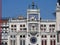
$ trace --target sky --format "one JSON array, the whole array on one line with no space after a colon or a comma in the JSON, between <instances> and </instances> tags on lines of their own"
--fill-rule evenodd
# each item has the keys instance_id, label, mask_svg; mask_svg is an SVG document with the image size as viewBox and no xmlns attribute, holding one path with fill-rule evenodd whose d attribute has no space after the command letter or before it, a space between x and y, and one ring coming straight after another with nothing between
<instances>
[{"instance_id":1,"label":"sky","mask_svg":"<svg viewBox=\"0 0 60 45\"><path fill-rule=\"evenodd\" d=\"M57 0L2 0L2 17L4 18L8 17L12 18L10 17L15 18L19 17L17 16L22 16L26 17L27 15L27 11L28 5L31 5L32 3L32 1L34 1L36 5L37 5L40 10L40 17L44 19L55 19L55 15L52 13L56 12L56 6Z\"/></svg>"}]
</instances>

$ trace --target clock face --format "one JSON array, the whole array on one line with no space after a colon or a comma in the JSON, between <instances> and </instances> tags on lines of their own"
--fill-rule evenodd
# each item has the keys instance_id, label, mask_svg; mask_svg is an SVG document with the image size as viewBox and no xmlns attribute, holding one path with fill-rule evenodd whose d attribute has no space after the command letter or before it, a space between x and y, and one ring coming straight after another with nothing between
<instances>
[{"instance_id":1,"label":"clock face","mask_svg":"<svg viewBox=\"0 0 60 45\"><path fill-rule=\"evenodd\" d=\"M35 37L31 37L30 42L34 44L37 42L37 38Z\"/></svg>"}]
</instances>

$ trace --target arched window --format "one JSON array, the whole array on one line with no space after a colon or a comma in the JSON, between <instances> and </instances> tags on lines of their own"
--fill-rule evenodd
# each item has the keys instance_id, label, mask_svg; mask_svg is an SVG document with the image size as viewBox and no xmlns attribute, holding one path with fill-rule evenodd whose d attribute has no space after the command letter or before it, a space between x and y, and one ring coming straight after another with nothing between
<instances>
[{"instance_id":1,"label":"arched window","mask_svg":"<svg viewBox=\"0 0 60 45\"><path fill-rule=\"evenodd\" d=\"M50 40L50 45L52 45L52 40Z\"/></svg>"},{"instance_id":2,"label":"arched window","mask_svg":"<svg viewBox=\"0 0 60 45\"><path fill-rule=\"evenodd\" d=\"M50 35L50 38L52 38L52 35Z\"/></svg>"},{"instance_id":3,"label":"arched window","mask_svg":"<svg viewBox=\"0 0 60 45\"><path fill-rule=\"evenodd\" d=\"M50 40L50 45L56 45L56 41L54 40Z\"/></svg>"},{"instance_id":4,"label":"arched window","mask_svg":"<svg viewBox=\"0 0 60 45\"><path fill-rule=\"evenodd\" d=\"M56 45L56 41L54 39L54 45Z\"/></svg>"},{"instance_id":5,"label":"arched window","mask_svg":"<svg viewBox=\"0 0 60 45\"><path fill-rule=\"evenodd\" d=\"M2 44L3 45L4 45L3 41Z\"/></svg>"},{"instance_id":6,"label":"arched window","mask_svg":"<svg viewBox=\"0 0 60 45\"><path fill-rule=\"evenodd\" d=\"M43 39L41 42L41 45L43 45Z\"/></svg>"},{"instance_id":7,"label":"arched window","mask_svg":"<svg viewBox=\"0 0 60 45\"><path fill-rule=\"evenodd\" d=\"M42 37L43 39L43 34Z\"/></svg>"},{"instance_id":8,"label":"arched window","mask_svg":"<svg viewBox=\"0 0 60 45\"><path fill-rule=\"evenodd\" d=\"M47 45L47 40L42 40L41 43L41 45Z\"/></svg>"},{"instance_id":9,"label":"arched window","mask_svg":"<svg viewBox=\"0 0 60 45\"><path fill-rule=\"evenodd\" d=\"M45 39L47 37L45 34Z\"/></svg>"},{"instance_id":10,"label":"arched window","mask_svg":"<svg viewBox=\"0 0 60 45\"><path fill-rule=\"evenodd\" d=\"M7 42L5 42L5 45L7 45Z\"/></svg>"},{"instance_id":11,"label":"arched window","mask_svg":"<svg viewBox=\"0 0 60 45\"><path fill-rule=\"evenodd\" d=\"M47 40L45 40L45 45L47 45Z\"/></svg>"}]
</instances>

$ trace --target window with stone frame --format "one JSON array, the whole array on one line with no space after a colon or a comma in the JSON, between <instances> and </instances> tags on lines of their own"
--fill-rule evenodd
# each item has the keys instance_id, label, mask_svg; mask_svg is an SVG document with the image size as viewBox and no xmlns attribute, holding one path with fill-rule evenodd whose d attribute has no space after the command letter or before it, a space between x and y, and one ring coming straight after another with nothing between
<instances>
[{"instance_id":1,"label":"window with stone frame","mask_svg":"<svg viewBox=\"0 0 60 45\"><path fill-rule=\"evenodd\" d=\"M13 35L10 35L11 38L15 38L17 36Z\"/></svg>"},{"instance_id":2,"label":"window with stone frame","mask_svg":"<svg viewBox=\"0 0 60 45\"><path fill-rule=\"evenodd\" d=\"M10 26L12 27L16 27L16 25L14 24L12 25Z\"/></svg>"},{"instance_id":3,"label":"window with stone frame","mask_svg":"<svg viewBox=\"0 0 60 45\"><path fill-rule=\"evenodd\" d=\"M41 43L41 45L47 45L47 40L42 40Z\"/></svg>"},{"instance_id":4,"label":"window with stone frame","mask_svg":"<svg viewBox=\"0 0 60 45\"><path fill-rule=\"evenodd\" d=\"M55 28L55 24L50 24L49 27L49 32L54 32Z\"/></svg>"},{"instance_id":5,"label":"window with stone frame","mask_svg":"<svg viewBox=\"0 0 60 45\"><path fill-rule=\"evenodd\" d=\"M13 27L13 25L10 26Z\"/></svg>"},{"instance_id":6,"label":"window with stone frame","mask_svg":"<svg viewBox=\"0 0 60 45\"><path fill-rule=\"evenodd\" d=\"M47 38L47 35L42 35L41 38Z\"/></svg>"},{"instance_id":7,"label":"window with stone frame","mask_svg":"<svg viewBox=\"0 0 60 45\"><path fill-rule=\"evenodd\" d=\"M45 32L47 28L46 29L46 24L41 24L40 26L40 30Z\"/></svg>"},{"instance_id":8,"label":"window with stone frame","mask_svg":"<svg viewBox=\"0 0 60 45\"><path fill-rule=\"evenodd\" d=\"M23 39L24 40L20 39L20 45L25 45L25 40Z\"/></svg>"},{"instance_id":9,"label":"window with stone frame","mask_svg":"<svg viewBox=\"0 0 60 45\"><path fill-rule=\"evenodd\" d=\"M52 39L51 41L50 39L50 45L56 45L56 40Z\"/></svg>"},{"instance_id":10,"label":"window with stone frame","mask_svg":"<svg viewBox=\"0 0 60 45\"><path fill-rule=\"evenodd\" d=\"M22 24L19 26L22 27Z\"/></svg>"},{"instance_id":11,"label":"window with stone frame","mask_svg":"<svg viewBox=\"0 0 60 45\"><path fill-rule=\"evenodd\" d=\"M55 38L57 36L53 35L50 35L50 38Z\"/></svg>"},{"instance_id":12,"label":"window with stone frame","mask_svg":"<svg viewBox=\"0 0 60 45\"><path fill-rule=\"evenodd\" d=\"M27 36L23 35L20 35L20 38L25 38Z\"/></svg>"}]
</instances>

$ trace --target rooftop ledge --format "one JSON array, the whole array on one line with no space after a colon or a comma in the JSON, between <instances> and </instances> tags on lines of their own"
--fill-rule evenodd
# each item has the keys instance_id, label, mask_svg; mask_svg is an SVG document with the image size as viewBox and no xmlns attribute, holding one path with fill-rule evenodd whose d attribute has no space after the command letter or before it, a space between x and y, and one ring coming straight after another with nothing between
<instances>
[{"instance_id":1,"label":"rooftop ledge","mask_svg":"<svg viewBox=\"0 0 60 45\"><path fill-rule=\"evenodd\" d=\"M40 9L27 9L27 11L40 11Z\"/></svg>"},{"instance_id":2,"label":"rooftop ledge","mask_svg":"<svg viewBox=\"0 0 60 45\"><path fill-rule=\"evenodd\" d=\"M49 22L56 22L56 20L54 19L41 19L42 22L46 22L44 21Z\"/></svg>"}]
</instances>

